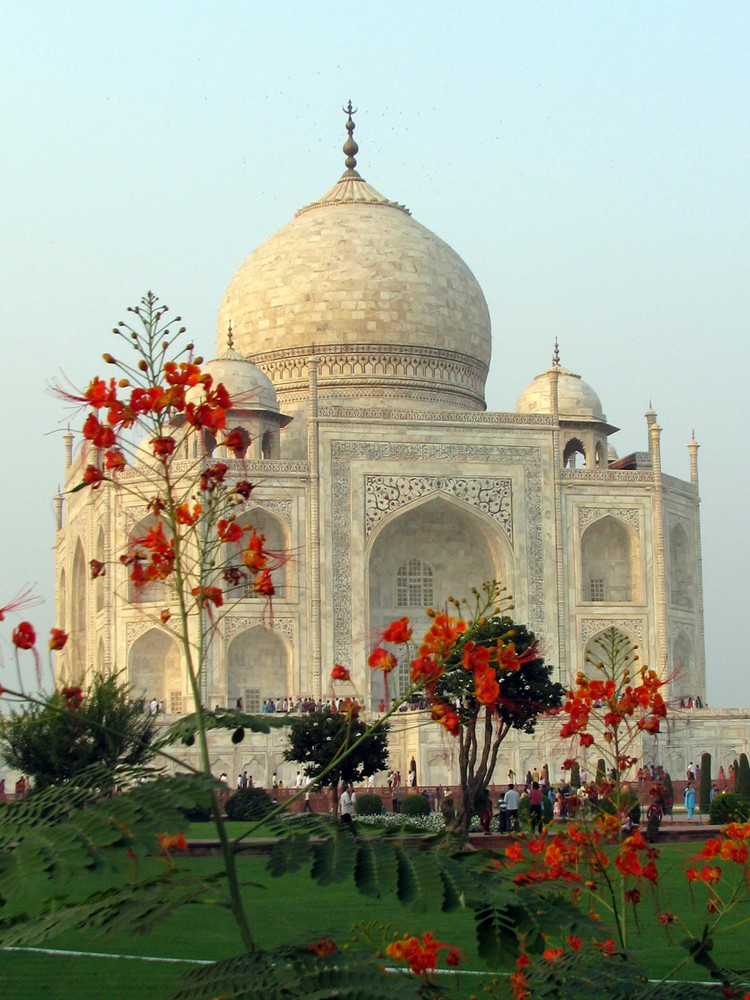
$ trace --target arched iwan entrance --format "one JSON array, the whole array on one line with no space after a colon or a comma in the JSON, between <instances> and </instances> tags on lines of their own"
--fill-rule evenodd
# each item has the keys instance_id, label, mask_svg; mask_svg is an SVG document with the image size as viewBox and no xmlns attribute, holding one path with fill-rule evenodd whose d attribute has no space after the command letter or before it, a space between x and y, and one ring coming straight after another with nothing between
<instances>
[{"instance_id":1,"label":"arched iwan entrance","mask_svg":"<svg viewBox=\"0 0 750 1000\"><path fill-rule=\"evenodd\" d=\"M290 681L290 658L286 643L278 634L259 624L240 633L230 643L227 652L227 696L229 705L234 706L238 697L242 697L245 711L258 712L262 704L270 698L274 700L287 698L292 692Z\"/></svg>"},{"instance_id":2,"label":"arched iwan entrance","mask_svg":"<svg viewBox=\"0 0 750 1000\"><path fill-rule=\"evenodd\" d=\"M424 612L427 607L443 608L449 595L458 598L469 597L472 587L479 588L486 581L498 579L513 593L513 564L510 546L505 535L490 519L448 498L436 497L405 509L386 520L373 539L368 560L369 622L371 635L381 631L394 619L407 616L414 622L416 636L424 632L429 624ZM409 666L405 657L389 680L391 696L399 695L409 683ZM384 694L382 672L372 671L371 699L376 706Z\"/></svg>"}]
</instances>

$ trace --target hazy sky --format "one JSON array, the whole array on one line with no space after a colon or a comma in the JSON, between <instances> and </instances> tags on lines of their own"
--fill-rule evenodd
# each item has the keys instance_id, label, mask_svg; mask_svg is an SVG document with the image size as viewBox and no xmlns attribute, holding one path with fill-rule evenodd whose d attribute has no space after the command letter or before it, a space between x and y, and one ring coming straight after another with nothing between
<instances>
[{"instance_id":1,"label":"hazy sky","mask_svg":"<svg viewBox=\"0 0 750 1000\"><path fill-rule=\"evenodd\" d=\"M0 74L2 101L0 324L5 371L0 399L4 465L0 518L4 569L0 606L28 581L48 602L30 614L45 632L53 622L53 496L63 476L62 408L44 389L60 372L79 386L105 371L99 356L112 345L111 328L148 288L182 315L202 352L214 354L217 306L234 271L252 249L335 182L343 168L343 102L354 100L362 176L453 246L473 269L487 297L493 322L494 352L487 397L490 410L513 410L519 393L549 362L558 337L562 362L595 387L610 422L622 429L612 440L619 453L648 449L644 415L651 399L661 424L664 472L689 478L687 443L693 430L699 443L709 703L718 706L750 706L747 636L736 625L747 613L750 548L748 537L748 305L750 4L699 2L380 2L372 4L208 2L27 2L0 11ZM4 637L0 681L12 678L12 658Z\"/></svg>"}]
</instances>

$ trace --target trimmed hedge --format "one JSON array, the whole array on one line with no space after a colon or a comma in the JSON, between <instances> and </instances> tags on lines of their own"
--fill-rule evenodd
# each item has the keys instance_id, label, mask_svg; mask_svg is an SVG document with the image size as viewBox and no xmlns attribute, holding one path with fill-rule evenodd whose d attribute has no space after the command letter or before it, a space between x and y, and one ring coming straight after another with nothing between
<instances>
[{"instance_id":1,"label":"trimmed hedge","mask_svg":"<svg viewBox=\"0 0 750 1000\"><path fill-rule=\"evenodd\" d=\"M529 808L529 796L524 796L519 803L519 822L526 827L530 827ZM545 825L551 822L553 818L553 805L546 793L542 799L542 820Z\"/></svg>"},{"instance_id":2,"label":"trimmed hedge","mask_svg":"<svg viewBox=\"0 0 750 1000\"><path fill-rule=\"evenodd\" d=\"M407 816L426 816L430 814L430 808L428 800L422 795L413 794L405 796L401 804L400 813Z\"/></svg>"},{"instance_id":3,"label":"trimmed hedge","mask_svg":"<svg viewBox=\"0 0 750 1000\"><path fill-rule=\"evenodd\" d=\"M746 822L750 817L750 802L738 793L724 793L716 795L710 806L710 824L723 825L732 822Z\"/></svg>"},{"instance_id":4,"label":"trimmed hedge","mask_svg":"<svg viewBox=\"0 0 750 1000\"><path fill-rule=\"evenodd\" d=\"M226 801L225 810L228 819L242 821L262 819L270 813L274 807L271 799L262 788L251 788L240 789Z\"/></svg>"},{"instance_id":5,"label":"trimmed hedge","mask_svg":"<svg viewBox=\"0 0 750 1000\"><path fill-rule=\"evenodd\" d=\"M383 813L383 802L379 795L372 793L365 793L357 795L355 806L356 815L367 816L380 815Z\"/></svg>"}]
</instances>

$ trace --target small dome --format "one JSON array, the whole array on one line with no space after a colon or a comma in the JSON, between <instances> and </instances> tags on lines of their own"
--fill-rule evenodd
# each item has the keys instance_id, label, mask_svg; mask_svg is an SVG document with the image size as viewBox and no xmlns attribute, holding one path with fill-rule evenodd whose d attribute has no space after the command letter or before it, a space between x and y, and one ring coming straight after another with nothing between
<instances>
[{"instance_id":1,"label":"small dome","mask_svg":"<svg viewBox=\"0 0 750 1000\"><path fill-rule=\"evenodd\" d=\"M519 397L516 407L516 413L552 413L551 372L558 371L558 408L560 418L566 420L580 420L606 422L601 403L597 394L580 376L561 366L557 365L538 375Z\"/></svg>"},{"instance_id":2,"label":"small dome","mask_svg":"<svg viewBox=\"0 0 750 1000\"><path fill-rule=\"evenodd\" d=\"M233 408L270 411L276 413L280 412L279 404L273 385L267 375L254 364L244 358L232 348L228 348L219 358L207 362L203 369L212 376L215 384L222 383L232 398Z\"/></svg>"},{"instance_id":3,"label":"small dome","mask_svg":"<svg viewBox=\"0 0 750 1000\"><path fill-rule=\"evenodd\" d=\"M612 462L617 460L619 456L616 450L613 445L609 444L607 450L607 456L608 462Z\"/></svg>"}]
</instances>

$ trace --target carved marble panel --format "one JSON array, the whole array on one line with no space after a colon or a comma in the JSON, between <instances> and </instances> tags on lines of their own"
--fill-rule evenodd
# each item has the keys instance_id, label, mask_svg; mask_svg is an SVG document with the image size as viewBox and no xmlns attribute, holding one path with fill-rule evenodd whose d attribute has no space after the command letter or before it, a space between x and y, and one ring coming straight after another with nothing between
<instances>
[{"instance_id":1,"label":"carved marble panel","mask_svg":"<svg viewBox=\"0 0 750 1000\"><path fill-rule=\"evenodd\" d=\"M416 500L439 493L453 497L485 513L499 524L512 544L513 540L512 507L512 481L508 478L485 478L418 476L365 476L365 529L367 538L386 515Z\"/></svg>"},{"instance_id":2,"label":"carved marble panel","mask_svg":"<svg viewBox=\"0 0 750 1000\"><path fill-rule=\"evenodd\" d=\"M582 619L580 623L582 640L586 642L593 636L609 628L615 628L634 636L642 646L645 640L645 620L641 618L599 618L597 619Z\"/></svg>"},{"instance_id":3,"label":"carved marble panel","mask_svg":"<svg viewBox=\"0 0 750 1000\"><path fill-rule=\"evenodd\" d=\"M245 616L229 616L223 620L223 629L225 640L229 641L238 634L259 625L282 634L292 643L294 643L294 620L289 617L260 618Z\"/></svg>"},{"instance_id":4,"label":"carved marble panel","mask_svg":"<svg viewBox=\"0 0 750 1000\"><path fill-rule=\"evenodd\" d=\"M636 507L592 507L578 507L578 524L581 531L592 522L605 516L612 516L625 522L631 526L638 536L641 532L641 524L640 509Z\"/></svg>"},{"instance_id":5,"label":"carved marble panel","mask_svg":"<svg viewBox=\"0 0 750 1000\"><path fill-rule=\"evenodd\" d=\"M352 571L352 527L355 516L366 518L365 512L355 514L352 507L351 468L354 461L365 461L369 463L407 461L413 469L426 462L440 462L455 469L471 463L494 466L522 465L524 471L525 495L518 501L523 503L527 520L527 565L518 569L528 579L529 625L543 641L545 631L541 472L541 450L531 446L509 446L488 444L472 445L452 443L418 442L354 441L331 441L331 505L333 524L333 573L336 584L333 595L334 653L336 662L352 663L352 600L351 593ZM455 478L457 482L461 477L446 477L446 481ZM418 480L430 477L414 477Z\"/></svg>"}]
</instances>

